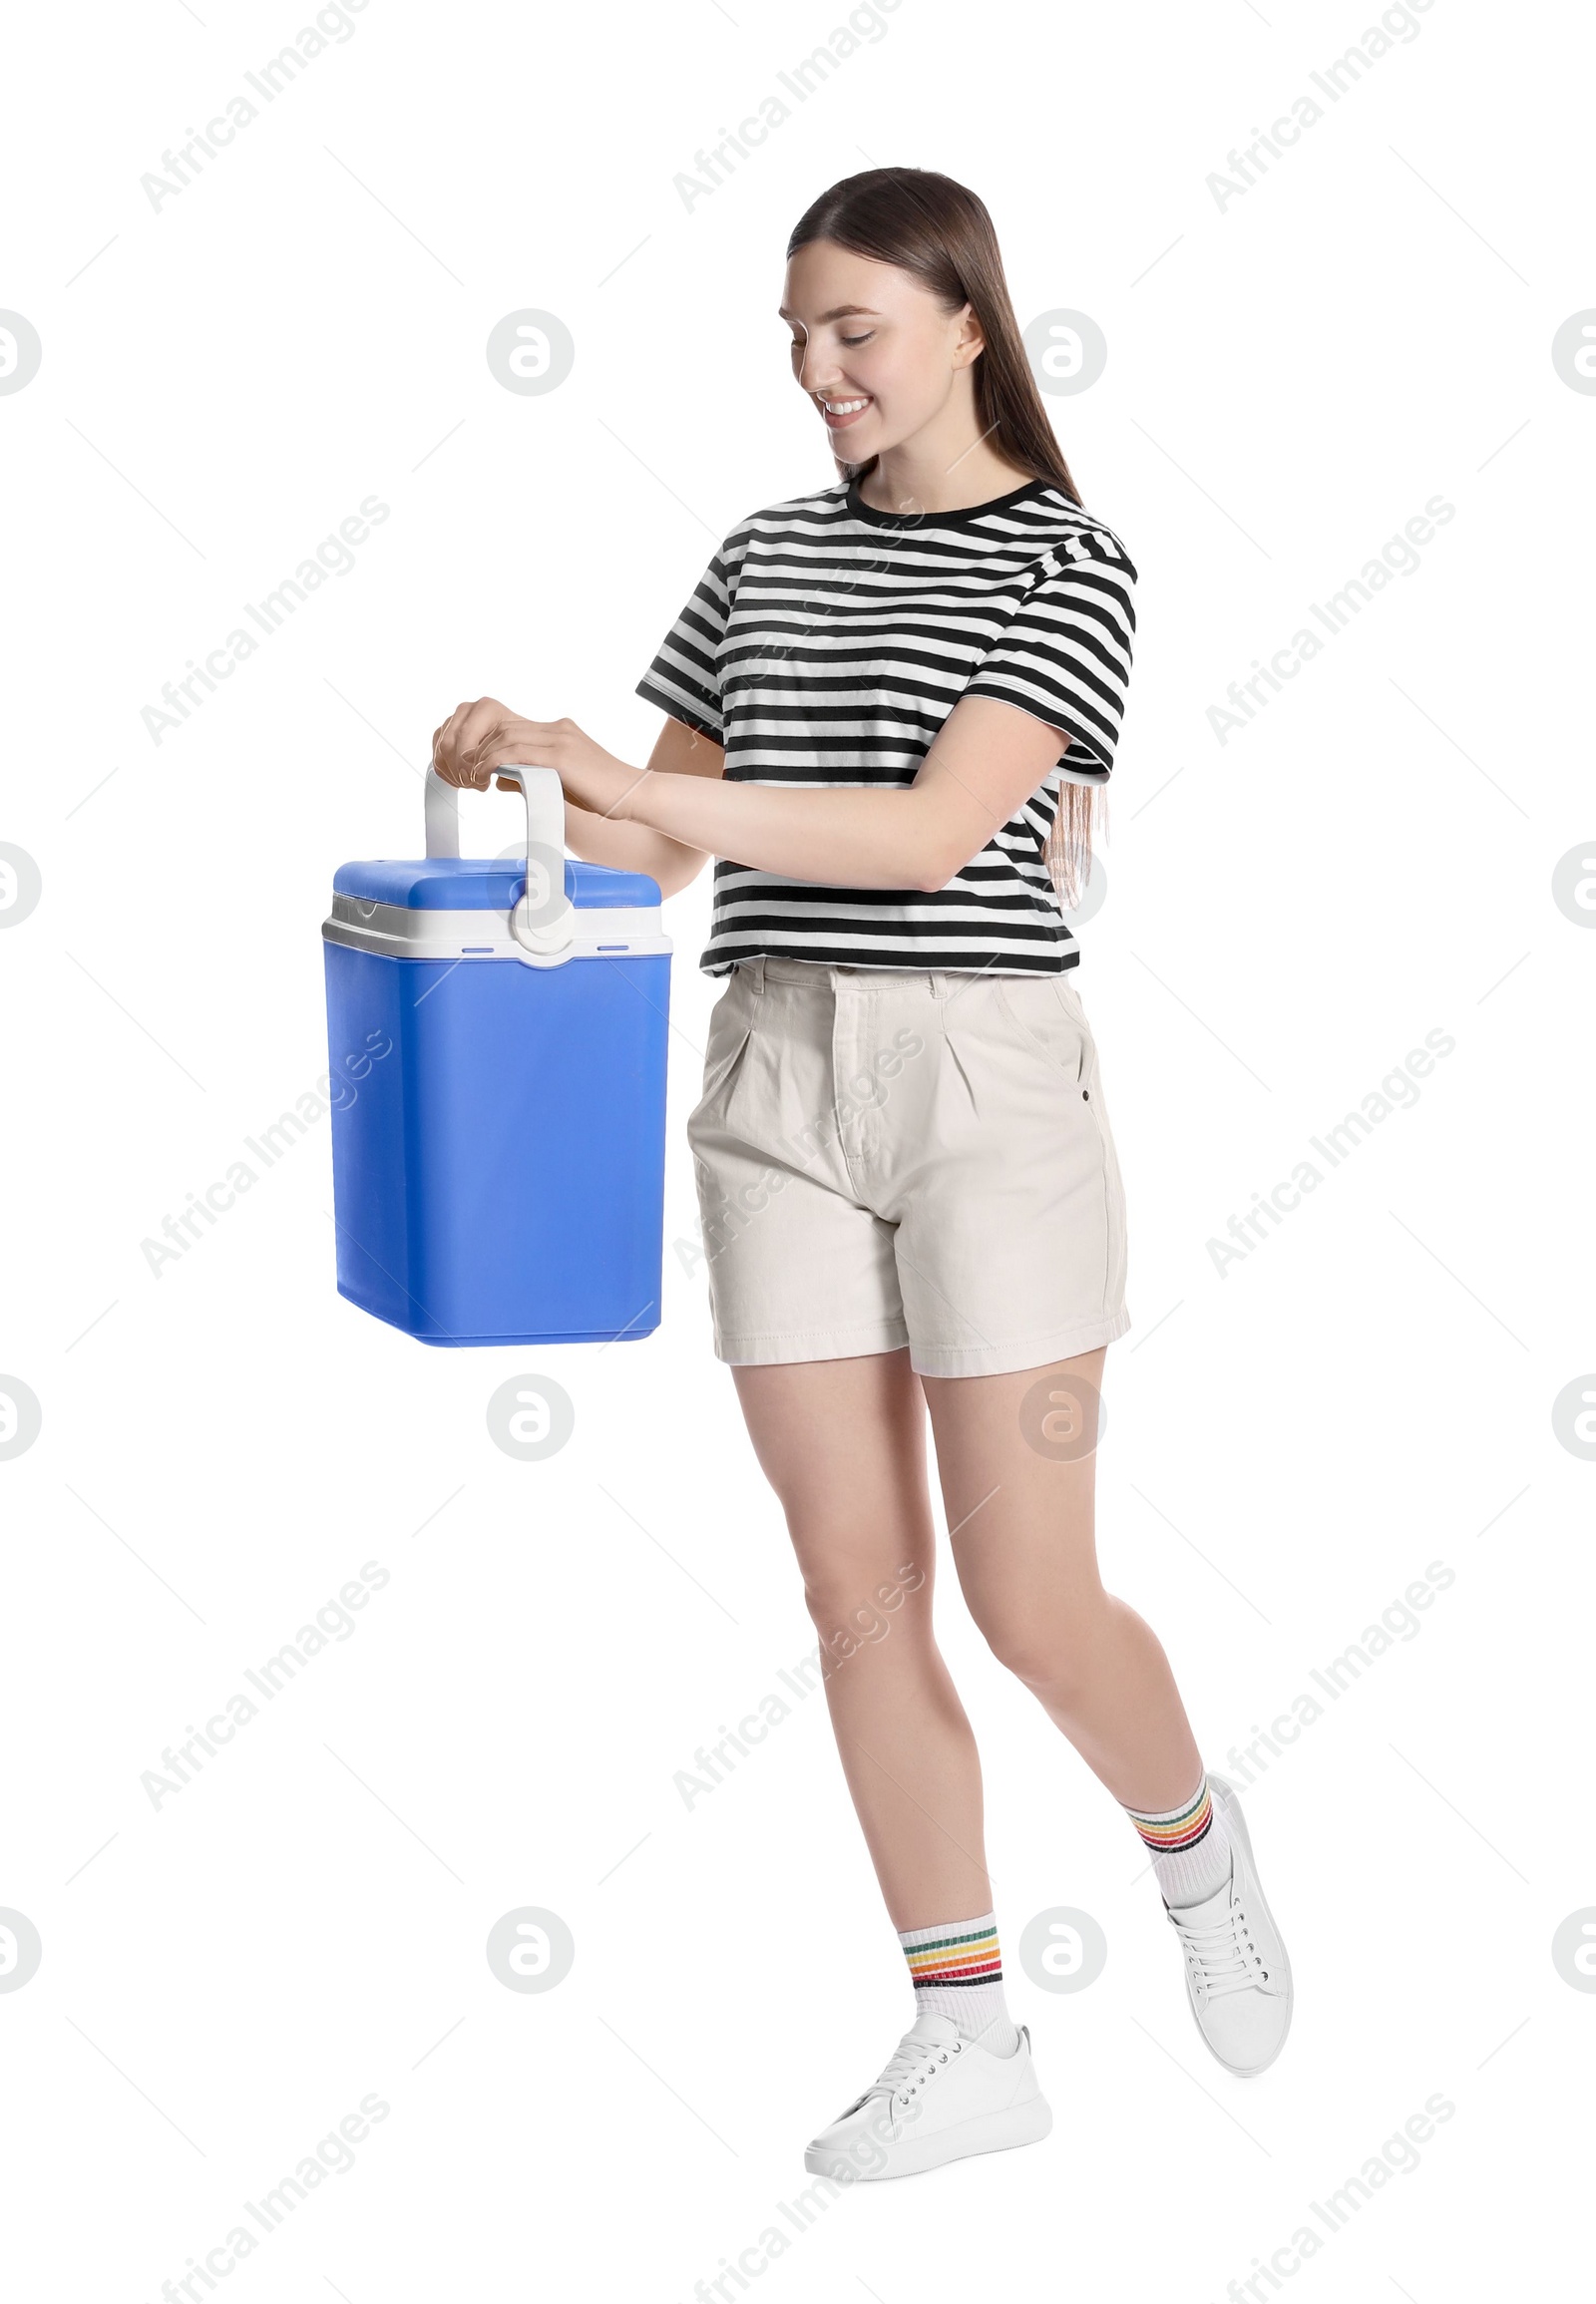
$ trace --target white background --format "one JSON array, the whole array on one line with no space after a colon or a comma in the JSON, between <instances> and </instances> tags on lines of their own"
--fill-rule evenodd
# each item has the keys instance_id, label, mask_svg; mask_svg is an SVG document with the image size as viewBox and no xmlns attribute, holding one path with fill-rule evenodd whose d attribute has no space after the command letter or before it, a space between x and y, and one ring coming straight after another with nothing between
<instances>
[{"instance_id":1,"label":"white background","mask_svg":"<svg viewBox=\"0 0 1596 2304\"><path fill-rule=\"evenodd\" d=\"M214 2293L267 2300L566 2296L933 2299L1061 2293L1213 2304L1438 2094L1453 2115L1283 2287L1322 2303L1546 2293L1580 2232L1593 2001L1553 1967L1553 1929L1593 1903L1587 1733L1593 1466L1557 1439L1551 1403L1592 1366L1588 932L1552 902L1554 866L1594 832L1583 652L1595 403L1553 369L1553 333L1589 303L1588 31L1573 12L1437 0L1254 187L1220 208L1206 181L1379 18L1348 4L969 8L903 0L809 100L689 208L674 180L847 18L816 4L575 13L377 0L189 187L154 209L140 180L301 29L285 4L32 10L11 30L2 303L39 330L41 371L0 405L9 686L0 835L38 862L43 900L0 940L11 1103L0 1367L42 1402L40 1438L2 1464L6 1792L0 1902L40 1931L39 1973L0 2002L11 2286L31 2298L151 2304L373 2092L389 2114ZM796 1570L711 1341L683 1119L700 1088L709 875L675 899L663 1325L643 1343L540 1351L429 1351L337 1298L325 1121L159 1279L140 1248L325 1068L320 924L340 861L420 852L420 773L436 723L483 692L644 759L659 719L631 690L719 539L747 512L835 477L777 319L786 232L831 182L886 163L946 170L990 204L1019 317L1083 310L1108 338L1101 381L1047 403L1085 499L1140 566L1137 663L1082 972L1129 1199L1131 1333L1109 1353L1099 1519L1107 1577L1163 1635L1211 1765L1277 1716L1433 1561L1454 1581L1247 1795L1255 1839L1299 1977L1290 2048L1259 2083L1230 2082L1193 2032L1171 1938L1129 1826L942 1587L939 1629L981 1736L1011 2010L1029 2024L1056 2126L1045 2144L780 2213L806 2189L802 2145L875 2076L911 2006L816 1694L691 1811L672 1779L811 1648ZM390 1572L356 1627L159 1810L140 1779L371 1559ZM1207 711L1438 494L1456 515L1315 662L1222 746ZM275 637L157 745L140 715L372 494L391 515ZM1318 1190L1222 1278L1207 1246L1436 1028L1456 1046ZM556 1376L576 1401L575 1437L548 1463L513 1462L488 1436L487 1395L523 1369ZM577 1959L553 1991L507 1992L483 1954L492 1923L525 1904L563 1916ZM561 316L577 358L560 390L517 397L488 371L489 329L523 306ZM1024 1922L1056 1905L1090 1912L1110 1950L1089 1990L1044 1992L1014 1956ZM471 799L482 854L514 837L517 802Z\"/></svg>"}]
</instances>

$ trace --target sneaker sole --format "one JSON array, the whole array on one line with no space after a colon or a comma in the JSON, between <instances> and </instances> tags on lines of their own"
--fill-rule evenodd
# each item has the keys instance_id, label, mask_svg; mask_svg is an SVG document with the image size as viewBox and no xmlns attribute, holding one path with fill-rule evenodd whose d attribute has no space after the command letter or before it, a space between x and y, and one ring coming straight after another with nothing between
<instances>
[{"instance_id":1,"label":"sneaker sole","mask_svg":"<svg viewBox=\"0 0 1596 2304\"><path fill-rule=\"evenodd\" d=\"M1053 2117L1045 2100L1038 2095L1021 2105L970 2119L927 2138L911 2137L899 2145L884 2147L890 2155L889 2164L866 2172L858 2169L847 2153L811 2144L804 2153L805 2170L841 2181L873 2181L924 2172L958 2158L1009 2148L1040 2140L1050 2132Z\"/></svg>"},{"instance_id":2,"label":"sneaker sole","mask_svg":"<svg viewBox=\"0 0 1596 2304\"><path fill-rule=\"evenodd\" d=\"M1233 1785L1226 1778L1209 1773L1210 1789L1218 1789L1227 1828L1243 1851L1259 1905L1281 1948L1280 1962L1286 1983L1286 2022L1274 2051L1262 2064L1246 2067L1232 2066L1216 2056L1215 2061L1234 2077L1253 2078L1268 2070L1279 2057L1290 2033L1295 2001L1293 1972L1282 1934L1266 1899L1254 1856L1248 1828ZM1210 2054L1214 2053L1188 1994L1193 2020Z\"/></svg>"}]
</instances>

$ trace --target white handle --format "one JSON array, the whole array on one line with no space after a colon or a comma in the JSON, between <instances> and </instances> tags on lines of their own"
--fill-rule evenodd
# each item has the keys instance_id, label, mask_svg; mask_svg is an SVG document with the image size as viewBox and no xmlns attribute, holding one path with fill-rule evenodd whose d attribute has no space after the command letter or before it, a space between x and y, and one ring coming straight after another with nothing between
<instances>
[{"instance_id":1,"label":"white handle","mask_svg":"<svg viewBox=\"0 0 1596 2304\"><path fill-rule=\"evenodd\" d=\"M493 771L522 785L528 822L526 886L510 917L510 930L520 949L519 956L532 965L556 965L568 958L574 946L575 911L565 892L565 801L559 774L554 769L513 764ZM446 782L430 766L425 777L425 832L427 857L460 857L458 788Z\"/></svg>"}]
</instances>

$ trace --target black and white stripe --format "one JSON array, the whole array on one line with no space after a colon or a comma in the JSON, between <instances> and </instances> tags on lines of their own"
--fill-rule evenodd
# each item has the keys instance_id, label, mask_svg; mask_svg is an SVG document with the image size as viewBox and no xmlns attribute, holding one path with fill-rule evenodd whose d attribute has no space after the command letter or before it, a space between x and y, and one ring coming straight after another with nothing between
<instances>
[{"instance_id":1,"label":"black and white stripe","mask_svg":"<svg viewBox=\"0 0 1596 2304\"><path fill-rule=\"evenodd\" d=\"M752 514L724 539L635 692L726 748L726 778L795 788L908 786L947 715L964 696L992 696L1018 706L1069 736L1067 753L1013 818L942 890L856 889L793 881L722 858L715 862L711 935L699 967L714 976L754 954L856 965L1046 974L1077 964L1079 956L1041 856L1062 779L1105 783L1112 767L1132 656L1135 570L1118 538L1045 481L1035 480L987 505L953 513L898 516L875 511L846 481Z\"/></svg>"}]
</instances>

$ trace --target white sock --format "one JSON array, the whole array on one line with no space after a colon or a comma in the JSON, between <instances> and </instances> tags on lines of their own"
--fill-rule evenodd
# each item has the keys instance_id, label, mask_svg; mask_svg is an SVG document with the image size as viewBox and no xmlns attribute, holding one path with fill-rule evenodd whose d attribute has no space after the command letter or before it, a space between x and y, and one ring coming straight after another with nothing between
<instances>
[{"instance_id":1,"label":"white sock","mask_svg":"<svg viewBox=\"0 0 1596 2304\"><path fill-rule=\"evenodd\" d=\"M952 2018L964 2038L975 2041L999 2058L1009 2056L1018 2045L1018 2034L1006 2010L995 1913L981 1917L899 1932L915 1988L916 2014L935 2012Z\"/></svg>"},{"instance_id":2,"label":"white sock","mask_svg":"<svg viewBox=\"0 0 1596 2304\"><path fill-rule=\"evenodd\" d=\"M1158 1887L1166 1905L1179 1908L1204 1901L1224 1886L1231 1873L1231 1849L1222 1814L1213 1801L1205 1771L1193 1796L1176 1808L1161 1812L1126 1810L1151 1853Z\"/></svg>"}]
</instances>

